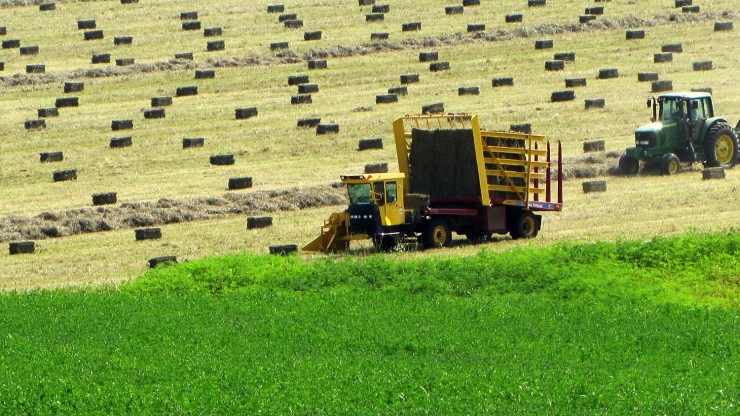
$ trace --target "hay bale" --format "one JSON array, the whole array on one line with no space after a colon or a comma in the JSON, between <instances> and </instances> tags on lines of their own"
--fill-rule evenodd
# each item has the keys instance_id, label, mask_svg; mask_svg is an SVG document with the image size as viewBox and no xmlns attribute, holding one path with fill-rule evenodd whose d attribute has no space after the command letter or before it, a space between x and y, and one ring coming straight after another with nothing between
<instances>
[{"instance_id":1,"label":"hay bale","mask_svg":"<svg viewBox=\"0 0 740 416\"><path fill-rule=\"evenodd\" d=\"M192 31L201 30L201 22L199 21L186 21L181 23L182 30L188 31Z\"/></svg>"},{"instance_id":2,"label":"hay bale","mask_svg":"<svg viewBox=\"0 0 740 416\"><path fill-rule=\"evenodd\" d=\"M304 41L310 41L321 40L322 38L322 31L310 31L304 33Z\"/></svg>"},{"instance_id":3,"label":"hay bale","mask_svg":"<svg viewBox=\"0 0 740 416\"><path fill-rule=\"evenodd\" d=\"M552 92L551 96L551 100L552 102L556 102L571 101L575 99L575 92L572 90L563 90L565 91L560 91Z\"/></svg>"},{"instance_id":4,"label":"hay bale","mask_svg":"<svg viewBox=\"0 0 740 416\"><path fill-rule=\"evenodd\" d=\"M96 27L96 21L94 20L78 20L77 22L78 26L78 30L82 30L95 29Z\"/></svg>"},{"instance_id":5,"label":"hay bale","mask_svg":"<svg viewBox=\"0 0 740 416\"><path fill-rule=\"evenodd\" d=\"M70 169L68 170L62 170L53 172L53 181L56 182L75 180L77 179L77 169Z\"/></svg>"},{"instance_id":6,"label":"hay bale","mask_svg":"<svg viewBox=\"0 0 740 416\"><path fill-rule=\"evenodd\" d=\"M702 61L698 62L694 62L693 65L693 70L696 71L705 71L712 70L713 68L713 62L711 61Z\"/></svg>"},{"instance_id":7,"label":"hay bale","mask_svg":"<svg viewBox=\"0 0 740 416\"><path fill-rule=\"evenodd\" d=\"M121 58L115 60L116 66L129 66L134 65L135 61L135 59L133 58Z\"/></svg>"},{"instance_id":8,"label":"hay bale","mask_svg":"<svg viewBox=\"0 0 740 416\"><path fill-rule=\"evenodd\" d=\"M372 40L388 40L389 38L389 33L385 32L372 32L370 38Z\"/></svg>"},{"instance_id":9,"label":"hay bale","mask_svg":"<svg viewBox=\"0 0 740 416\"><path fill-rule=\"evenodd\" d=\"M211 79L215 78L215 70L196 70L195 73L195 79Z\"/></svg>"},{"instance_id":10,"label":"hay bale","mask_svg":"<svg viewBox=\"0 0 740 416\"><path fill-rule=\"evenodd\" d=\"M528 7L541 7L546 5L546 0L528 0Z\"/></svg>"},{"instance_id":11,"label":"hay bale","mask_svg":"<svg viewBox=\"0 0 740 416\"><path fill-rule=\"evenodd\" d=\"M444 113L444 103L433 103L435 104L431 104L422 106L422 114L440 113Z\"/></svg>"},{"instance_id":12,"label":"hay bale","mask_svg":"<svg viewBox=\"0 0 740 416\"><path fill-rule=\"evenodd\" d=\"M682 7L682 13L699 13L700 11L700 6L698 5L694 5L690 6L686 6Z\"/></svg>"},{"instance_id":13,"label":"hay bale","mask_svg":"<svg viewBox=\"0 0 740 416\"><path fill-rule=\"evenodd\" d=\"M108 53L104 53L102 54L93 54L91 59L91 63L93 64L97 64L110 63L111 55Z\"/></svg>"},{"instance_id":14,"label":"hay bale","mask_svg":"<svg viewBox=\"0 0 740 416\"><path fill-rule=\"evenodd\" d=\"M408 95L408 87L404 86L399 86L401 87L394 87L388 88L388 94L394 94L398 96L404 96Z\"/></svg>"},{"instance_id":15,"label":"hay bale","mask_svg":"<svg viewBox=\"0 0 740 416\"><path fill-rule=\"evenodd\" d=\"M62 98L57 98L55 101L55 107L58 108L75 107L79 106L79 101L78 97L60 97Z\"/></svg>"},{"instance_id":16,"label":"hay bale","mask_svg":"<svg viewBox=\"0 0 740 416\"><path fill-rule=\"evenodd\" d=\"M2 47L2 49L8 49L19 48L20 46L20 40L18 39L5 39L7 40L3 40L0 44Z\"/></svg>"},{"instance_id":17,"label":"hay bale","mask_svg":"<svg viewBox=\"0 0 740 416\"><path fill-rule=\"evenodd\" d=\"M301 94L308 94L317 93L319 92L319 88L318 84L313 84L305 83L307 84L302 84L298 85L298 93Z\"/></svg>"},{"instance_id":18,"label":"hay bale","mask_svg":"<svg viewBox=\"0 0 740 416\"><path fill-rule=\"evenodd\" d=\"M321 118L305 118L303 119L299 119L297 122L297 127L300 128L313 128L317 126L321 121Z\"/></svg>"},{"instance_id":19,"label":"hay bale","mask_svg":"<svg viewBox=\"0 0 740 416\"><path fill-rule=\"evenodd\" d=\"M149 268L155 268L161 266L166 266L176 264L177 260L176 256L162 256L158 257L152 258L148 260Z\"/></svg>"},{"instance_id":20,"label":"hay bale","mask_svg":"<svg viewBox=\"0 0 740 416\"><path fill-rule=\"evenodd\" d=\"M690 6L694 3L693 2L692 0L675 0L675 8L680 8L686 6Z\"/></svg>"},{"instance_id":21,"label":"hay bale","mask_svg":"<svg viewBox=\"0 0 740 416\"><path fill-rule=\"evenodd\" d=\"M271 5L267 5L267 12L270 13L283 13L284 11L284 4L275 4Z\"/></svg>"},{"instance_id":22,"label":"hay bale","mask_svg":"<svg viewBox=\"0 0 740 416\"><path fill-rule=\"evenodd\" d=\"M366 14L365 19L366 17L366 22L373 22L384 21L384 14L382 13L369 13L371 14Z\"/></svg>"},{"instance_id":23,"label":"hay bale","mask_svg":"<svg viewBox=\"0 0 740 416\"><path fill-rule=\"evenodd\" d=\"M401 84L405 84L418 83L419 81L419 74L404 74L400 75L400 82Z\"/></svg>"},{"instance_id":24,"label":"hay bale","mask_svg":"<svg viewBox=\"0 0 740 416\"><path fill-rule=\"evenodd\" d=\"M572 88L576 87L585 86L587 85L587 81L586 78L566 78L565 80L565 84L566 88Z\"/></svg>"},{"instance_id":25,"label":"hay bale","mask_svg":"<svg viewBox=\"0 0 740 416\"><path fill-rule=\"evenodd\" d=\"M92 195L92 204L95 206L117 204L117 192L108 192L106 193L98 193Z\"/></svg>"},{"instance_id":26,"label":"hay bale","mask_svg":"<svg viewBox=\"0 0 740 416\"><path fill-rule=\"evenodd\" d=\"M468 24L467 27L467 32L469 33L482 32L486 30L486 25L484 24L478 23L476 24Z\"/></svg>"},{"instance_id":27,"label":"hay bale","mask_svg":"<svg viewBox=\"0 0 740 416\"><path fill-rule=\"evenodd\" d=\"M273 51L288 49L289 49L289 42L274 42L270 44L270 50Z\"/></svg>"},{"instance_id":28,"label":"hay bale","mask_svg":"<svg viewBox=\"0 0 740 416\"><path fill-rule=\"evenodd\" d=\"M500 77L496 78L492 78L492 86L493 87L514 86L514 78L512 77Z\"/></svg>"},{"instance_id":29,"label":"hay bale","mask_svg":"<svg viewBox=\"0 0 740 416\"><path fill-rule=\"evenodd\" d=\"M605 151L605 140L594 140L592 141L587 141L583 142L583 150L585 153L594 152L601 152Z\"/></svg>"},{"instance_id":30,"label":"hay bale","mask_svg":"<svg viewBox=\"0 0 740 416\"><path fill-rule=\"evenodd\" d=\"M39 228L41 232L48 237L52 237L53 238L62 236L59 230L56 226L43 226Z\"/></svg>"},{"instance_id":31,"label":"hay bale","mask_svg":"<svg viewBox=\"0 0 740 416\"><path fill-rule=\"evenodd\" d=\"M184 149L191 148L196 148L203 147L204 145L204 138L183 138L182 144L182 148Z\"/></svg>"},{"instance_id":32,"label":"hay bale","mask_svg":"<svg viewBox=\"0 0 740 416\"><path fill-rule=\"evenodd\" d=\"M720 179L724 179L726 176L724 168L720 167L712 167L710 168L706 168L702 170L703 180Z\"/></svg>"},{"instance_id":33,"label":"hay bale","mask_svg":"<svg viewBox=\"0 0 740 416\"><path fill-rule=\"evenodd\" d=\"M604 7L602 6L595 6L593 7L589 7L585 9L585 14L595 16L599 15L603 15L604 11Z\"/></svg>"},{"instance_id":34,"label":"hay bale","mask_svg":"<svg viewBox=\"0 0 740 416\"><path fill-rule=\"evenodd\" d=\"M701 92L711 94L713 94L713 89L710 87L699 87L697 88L691 88L691 91L694 92ZM739 127L736 128L740 128L740 125Z\"/></svg>"},{"instance_id":35,"label":"hay bale","mask_svg":"<svg viewBox=\"0 0 740 416\"><path fill-rule=\"evenodd\" d=\"M445 71L450 69L450 67L449 62L444 61L446 62L435 62L431 63L429 67L430 71L435 72Z\"/></svg>"},{"instance_id":36,"label":"hay bale","mask_svg":"<svg viewBox=\"0 0 740 416\"><path fill-rule=\"evenodd\" d=\"M31 45L33 46L26 46L20 47L20 55L37 55L39 52L39 47L35 45Z\"/></svg>"},{"instance_id":37,"label":"hay bale","mask_svg":"<svg viewBox=\"0 0 740 416\"><path fill-rule=\"evenodd\" d=\"M114 37L114 45L118 46L121 45L131 45L133 41L133 37L131 36L116 36L118 37Z\"/></svg>"},{"instance_id":38,"label":"hay bale","mask_svg":"<svg viewBox=\"0 0 740 416\"><path fill-rule=\"evenodd\" d=\"M478 95L480 94L480 90L478 86L474 86L470 87L459 87L458 90L458 94L459 96L472 95Z\"/></svg>"},{"instance_id":39,"label":"hay bale","mask_svg":"<svg viewBox=\"0 0 740 416\"><path fill-rule=\"evenodd\" d=\"M390 11L390 5L388 4L385 4L381 5L373 5L372 9L372 13L389 13Z\"/></svg>"},{"instance_id":40,"label":"hay bale","mask_svg":"<svg viewBox=\"0 0 740 416\"><path fill-rule=\"evenodd\" d=\"M180 19L183 20L198 20L198 12L196 11L186 11L180 13Z\"/></svg>"},{"instance_id":41,"label":"hay bale","mask_svg":"<svg viewBox=\"0 0 740 416\"><path fill-rule=\"evenodd\" d=\"M175 55L175 59L182 60L193 60L194 58L193 53L191 52L186 52L184 53L176 53Z\"/></svg>"},{"instance_id":42,"label":"hay bale","mask_svg":"<svg viewBox=\"0 0 740 416\"><path fill-rule=\"evenodd\" d=\"M732 31L734 28L734 22L732 21L716 21L714 25L714 31Z\"/></svg>"},{"instance_id":43,"label":"hay bale","mask_svg":"<svg viewBox=\"0 0 740 416\"><path fill-rule=\"evenodd\" d=\"M165 109L163 108L155 108L157 109L152 109L144 111L144 115L143 113L145 119L161 119L166 117Z\"/></svg>"},{"instance_id":44,"label":"hay bale","mask_svg":"<svg viewBox=\"0 0 740 416\"><path fill-rule=\"evenodd\" d=\"M111 123L111 130L113 131L124 130L133 129L133 120L131 119L124 119L122 120L113 120Z\"/></svg>"},{"instance_id":45,"label":"hay bale","mask_svg":"<svg viewBox=\"0 0 740 416\"><path fill-rule=\"evenodd\" d=\"M26 65L26 73L31 74L41 74L45 73L45 65L41 64L28 64L30 65Z\"/></svg>"},{"instance_id":46,"label":"hay bale","mask_svg":"<svg viewBox=\"0 0 740 416\"><path fill-rule=\"evenodd\" d=\"M309 94L304 94L300 95L295 95L291 97L291 103L292 105L305 104L311 104L312 102L312 96Z\"/></svg>"},{"instance_id":47,"label":"hay bale","mask_svg":"<svg viewBox=\"0 0 740 416\"><path fill-rule=\"evenodd\" d=\"M648 72L650 73L638 73L638 81L641 82L658 81L659 77L658 73L652 72Z\"/></svg>"},{"instance_id":48,"label":"hay bale","mask_svg":"<svg viewBox=\"0 0 740 416\"><path fill-rule=\"evenodd\" d=\"M645 31L643 30L627 30L626 33L626 40L631 40L644 39L645 37Z\"/></svg>"},{"instance_id":49,"label":"hay bale","mask_svg":"<svg viewBox=\"0 0 740 416\"><path fill-rule=\"evenodd\" d=\"M429 195L416 193L406 193L404 196L404 206L408 209L416 209L423 210L429 208L430 203L429 199L430 199Z\"/></svg>"},{"instance_id":50,"label":"hay bale","mask_svg":"<svg viewBox=\"0 0 740 416\"><path fill-rule=\"evenodd\" d=\"M466 7L475 6L479 6L480 4L480 0L463 0L463 6Z\"/></svg>"},{"instance_id":51,"label":"hay bale","mask_svg":"<svg viewBox=\"0 0 740 416\"><path fill-rule=\"evenodd\" d=\"M258 116L258 109L255 107L251 107L249 108L239 108L235 110L235 118L238 119L247 119Z\"/></svg>"},{"instance_id":52,"label":"hay bale","mask_svg":"<svg viewBox=\"0 0 740 416\"><path fill-rule=\"evenodd\" d=\"M382 138L372 138L370 139L360 139L358 143L358 150L360 151L372 149L383 149L383 142Z\"/></svg>"},{"instance_id":53,"label":"hay bale","mask_svg":"<svg viewBox=\"0 0 740 416\"><path fill-rule=\"evenodd\" d=\"M120 3L123 4L135 4L139 3L139 0L121 0Z\"/></svg>"},{"instance_id":54,"label":"hay bale","mask_svg":"<svg viewBox=\"0 0 740 416\"><path fill-rule=\"evenodd\" d=\"M35 251L35 242L31 240L29 241L15 241L9 242L9 255L28 254L33 254Z\"/></svg>"},{"instance_id":55,"label":"hay bale","mask_svg":"<svg viewBox=\"0 0 740 416\"><path fill-rule=\"evenodd\" d=\"M584 193L601 192L606 192L607 190L606 180L594 180L592 181L586 181L582 182L582 188Z\"/></svg>"},{"instance_id":56,"label":"hay bale","mask_svg":"<svg viewBox=\"0 0 740 416\"><path fill-rule=\"evenodd\" d=\"M373 5L375 4L375 0L359 0L359 6L364 6Z\"/></svg>"},{"instance_id":57,"label":"hay bale","mask_svg":"<svg viewBox=\"0 0 740 416\"><path fill-rule=\"evenodd\" d=\"M177 97L188 96L194 96L198 94L198 87L196 86L187 86L183 87L178 87L176 90L176 95Z\"/></svg>"},{"instance_id":58,"label":"hay bale","mask_svg":"<svg viewBox=\"0 0 740 416\"><path fill-rule=\"evenodd\" d=\"M56 6L54 2L50 2L48 3L43 3L39 5L39 10L42 11L52 11L56 9Z\"/></svg>"},{"instance_id":59,"label":"hay bale","mask_svg":"<svg viewBox=\"0 0 740 416\"><path fill-rule=\"evenodd\" d=\"M223 166L228 165L233 165L235 162L234 154L223 154L221 155L212 155L209 160L211 165Z\"/></svg>"},{"instance_id":60,"label":"hay bale","mask_svg":"<svg viewBox=\"0 0 740 416\"><path fill-rule=\"evenodd\" d=\"M205 38L206 37L211 37L220 36L224 33L221 27L211 27L209 28L205 28L203 32Z\"/></svg>"},{"instance_id":61,"label":"hay bale","mask_svg":"<svg viewBox=\"0 0 740 416\"><path fill-rule=\"evenodd\" d=\"M618 78L619 74L619 72L617 68L608 68L606 69L601 69L599 70L598 79L607 79Z\"/></svg>"},{"instance_id":62,"label":"hay bale","mask_svg":"<svg viewBox=\"0 0 740 416\"><path fill-rule=\"evenodd\" d=\"M112 148L123 148L132 146L132 137L128 136L129 137L123 137L113 138L110 140L109 147Z\"/></svg>"},{"instance_id":63,"label":"hay bale","mask_svg":"<svg viewBox=\"0 0 740 416\"><path fill-rule=\"evenodd\" d=\"M269 246L269 253L272 255L280 255L284 256L289 255L293 253L297 253L298 249L297 245L293 244L284 244L282 245L275 245ZM373 0L359 0L362 1L375 1Z\"/></svg>"},{"instance_id":64,"label":"hay bale","mask_svg":"<svg viewBox=\"0 0 740 416\"><path fill-rule=\"evenodd\" d=\"M585 109L600 108L604 108L605 106L605 99L601 98L596 98L598 99L586 99L585 102Z\"/></svg>"},{"instance_id":65,"label":"hay bale","mask_svg":"<svg viewBox=\"0 0 740 416\"><path fill-rule=\"evenodd\" d=\"M287 20L283 22L285 28L299 28L303 27L303 20Z\"/></svg>"},{"instance_id":66,"label":"hay bale","mask_svg":"<svg viewBox=\"0 0 740 416\"><path fill-rule=\"evenodd\" d=\"M554 60L559 60L573 62L576 60L576 56L575 52L561 52L563 53L558 53L554 54Z\"/></svg>"},{"instance_id":67,"label":"hay bale","mask_svg":"<svg viewBox=\"0 0 740 416\"><path fill-rule=\"evenodd\" d=\"M271 227L273 224L273 218L269 216L253 216L247 218L247 229L257 229Z\"/></svg>"},{"instance_id":68,"label":"hay bale","mask_svg":"<svg viewBox=\"0 0 740 416\"><path fill-rule=\"evenodd\" d=\"M161 228L157 227L149 227L143 228L135 229L135 237L136 241L150 240L155 239L159 239L162 237Z\"/></svg>"},{"instance_id":69,"label":"hay bale","mask_svg":"<svg viewBox=\"0 0 740 416\"><path fill-rule=\"evenodd\" d=\"M318 124L316 127L316 135L334 134L338 134L339 132L339 125L337 124Z\"/></svg>"},{"instance_id":70,"label":"hay bale","mask_svg":"<svg viewBox=\"0 0 740 416\"><path fill-rule=\"evenodd\" d=\"M672 91L673 89L672 85L672 81L668 80L663 80L659 81L656 81L652 82L651 87L651 91L655 93L661 92Z\"/></svg>"},{"instance_id":71,"label":"hay bale","mask_svg":"<svg viewBox=\"0 0 740 416\"><path fill-rule=\"evenodd\" d=\"M81 92L84 90L84 82L65 82L63 87L64 93Z\"/></svg>"},{"instance_id":72,"label":"hay bale","mask_svg":"<svg viewBox=\"0 0 740 416\"><path fill-rule=\"evenodd\" d=\"M253 181L252 177L236 177L234 178L229 178L228 185L228 190L247 189L253 187Z\"/></svg>"},{"instance_id":73,"label":"hay bale","mask_svg":"<svg viewBox=\"0 0 740 416\"><path fill-rule=\"evenodd\" d=\"M464 7L462 6L446 6L445 9L445 14L448 15L454 15L463 14L464 12Z\"/></svg>"},{"instance_id":74,"label":"hay bale","mask_svg":"<svg viewBox=\"0 0 740 416\"><path fill-rule=\"evenodd\" d=\"M308 63L308 69L326 69L327 67L327 60L323 59L319 60L309 60Z\"/></svg>"},{"instance_id":75,"label":"hay bale","mask_svg":"<svg viewBox=\"0 0 740 416\"><path fill-rule=\"evenodd\" d=\"M508 23L518 23L523 21L523 14L509 14L505 16L505 22Z\"/></svg>"},{"instance_id":76,"label":"hay bale","mask_svg":"<svg viewBox=\"0 0 740 416\"><path fill-rule=\"evenodd\" d=\"M662 45L661 50L661 52L666 53L681 53L683 52L682 45L681 43L678 43L674 44L666 44Z\"/></svg>"},{"instance_id":77,"label":"hay bale","mask_svg":"<svg viewBox=\"0 0 740 416\"><path fill-rule=\"evenodd\" d=\"M88 41L93 40L97 40L104 39L104 31L102 30L88 30L90 31L85 31L83 35L84 36L84 40Z\"/></svg>"},{"instance_id":78,"label":"hay bale","mask_svg":"<svg viewBox=\"0 0 740 416\"><path fill-rule=\"evenodd\" d=\"M151 100L151 107L163 107L172 105L172 97L166 96L164 97L152 97Z\"/></svg>"},{"instance_id":79,"label":"hay bale","mask_svg":"<svg viewBox=\"0 0 740 416\"><path fill-rule=\"evenodd\" d=\"M417 31L421 30L422 26L421 27L421 22L409 22L411 23L406 23L402 24L402 31L404 32L413 31Z\"/></svg>"},{"instance_id":80,"label":"hay bale","mask_svg":"<svg viewBox=\"0 0 740 416\"><path fill-rule=\"evenodd\" d=\"M565 66L565 65L564 61L560 60L553 60L551 61L546 61L545 64L545 70L548 71L555 71L564 70Z\"/></svg>"},{"instance_id":81,"label":"hay bale","mask_svg":"<svg viewBox=\"0 0 740 416\"><path fill-rule=\"evenodd\" d=\"M223 40L218 40L214 41L211 41L207 42L207 51L218 51L225 50L225 41Z\"/></svg>"},{"instance_id":82,"label":"hay bale","mask_svg":"<svg viewBox=\"0 0 740 416\"><path fill-rule=\"evenodd\" d=\"M25 120L24 125L25 129L29 130L42 128L46 128L46 124L44 119L42 118L43 119Z\"/></svg>"},{"instance_id":83,"label":"hay bale","mask_svg":"<svg viewBox=\"0 0 740 416\"><path fill-rule=\"evenodd\" d=\"M295 13L285 13L287 14L283 14L279 15L278 20L279 22L284 23L285 21L292 20L296 20L297 18L297 14Z\"/></svg>"},{"instance_id":84,"label":"hay bale","mask_svg":"<svg viewBox=\"0 0 740 416\"><path fill-rule=\"evenodd\" d=\"M4 26L0 26L0 36L4 36L7 35L7 27Z\"/></svg>"},{"instance_id":85,"label":"hay bale","mask_svg":"<svg viewBox=\"0 0 740 416\"><path fill-rule=\"evenodd\" d=\"M4 62L0 62L0 71L3 71L4 69L4 64L5 64Z\"/></svg>"},{"instance_id":86,"label":"hay bale","mask_svg":"<svg viewBox=\"0 0 740 416\"><path fill-rule=\"evenodd\" d=\"M520 124L511 124L510 126L510 130L514 132L517 132L527 134L531 134L532 132L532 128L531 123L522 123Z\"/></svg>"},{"instance_id":87,"label":"hay bale","mask_svg":"<svg viewBox=\"0 0 740 416\"><path fill-rule=\"evenodd\" d=\"M419 61L422 62L426 62L437 61L438 59L438 54L437 50L432 52L420 52L419 55Z\"/></svg>"},{"instance_id":88,"label":"hay bale","mask_svg":"<svg viewBox=\"0 0 740 416\"><path fill-rule=\"evenodd\" d=\"M364 173L385 173L389 172L388 163L382 162L384 163L374 163L366 164L364 168Z\"/></svg>"},{"instance_id":89,"label":"hay bale","mask_svg":"<svg viewBox=\"0 0 740 416\"><path fill-rule=\"evenodd\" d=\"M37 110L37 114L39 118L55 117L59 116L59 113L58 108L54 107L50 108L40 108Z\"/></svg>"},{"instance_id":90,"label":"hay bale","mask_svg":"<svg viewBox=\"0 0 740 416\"><path fill-rule=\"evenodd\" d=\"M587 23L596 19L596 16L594 15L580 15L579 18L579 23L583 24Z\"/></svg>"},{"instance_id":91,"label":"hay bale","mask_svg":"<svg viewBox=\"0 0 740 416\"><path fill-rule=\"evenodd\" d=\"M547 40L536 40L535 43L535 49L538 50L545 49L549 49L553 48L554 44L553 40L549 39L545 39Z\"/></svg>"},{"instance_id":92,"label":"hay bale","mask_svg":"<svg viewBox=\"0 0 740 416\"><path fill-rule=\"evenodd\" d=\"M292 86L294 85L298 85L311 82L309 80L309 75L297 75L293 76L289 76L288 79L288 85Z\"/></svg>"},{"instance_id":93,"label":"hay bale","mask_svg":"<svg viewBox=\"0 0 740 416\"><path fill-rule=\"evenodd\" d=\"M398 96L395 94L382 94L380 95L376 95L376 104L385 104L398 102Z\"/></svg>"},{"instance_id":94,"label":"hay bale","mask_svg":"<svg viewBox=\"0 0 740 416\"><path fill-rule=\"evenodd\" d=\"M443 129L427 130L413 129L409 161L412 168L409 175L410 185L409 193L429 195L430 199L458 197L471 197L480 196L480 190L472 129L447 130Z\"/></svg>"},{"instance_id":95,"label":"hay bale","mask_svg":"<svg viewBox=\"0 0 740 416\"><path fill-rule=\"evenodd\" d=\"M60 162L64 160L63 154L64 153L60 151L56 151L54 152L44 152L40 153L40 162L43 163L47 163Z\"/></svg>"}]
</instances>

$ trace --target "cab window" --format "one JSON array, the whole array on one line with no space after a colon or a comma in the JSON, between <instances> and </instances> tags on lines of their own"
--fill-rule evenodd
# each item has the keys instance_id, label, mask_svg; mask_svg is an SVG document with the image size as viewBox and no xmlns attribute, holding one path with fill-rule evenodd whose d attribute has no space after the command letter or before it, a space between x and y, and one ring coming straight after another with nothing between
<instances>
[{"instance_id":1,"label":"cab window","mask_svg":"<svg viewBox=\"0 0 740 416\"><path fill-rule=\"evenodd\" d=\"M350 200L350 204L367 204L371 203L371 188L370 184L364 183L358 184L347 184L347 188Z\"/></svg>"},{"instance_id":2,"label":"cab window","mask_svg":"<svg viewBox=\"0 0 740 416\"><path fill-rule=\"evenodd\" d=\"M385 198L383 182L375 182L373 185L373 189L375 196L377 205L381 206L385 204Z\"/></svg>"},{"instance_id":3,"label":"cab window","mask_svg":"<svg viewBox=\"0 0 740 416\"><path fill-rule=\"evenodd\" d=\"M388 203L394 203L398 200L397 193L397 183L394 181L390 181L386 183L386 189L387 199Z\"/></svg>"}]
</instances>

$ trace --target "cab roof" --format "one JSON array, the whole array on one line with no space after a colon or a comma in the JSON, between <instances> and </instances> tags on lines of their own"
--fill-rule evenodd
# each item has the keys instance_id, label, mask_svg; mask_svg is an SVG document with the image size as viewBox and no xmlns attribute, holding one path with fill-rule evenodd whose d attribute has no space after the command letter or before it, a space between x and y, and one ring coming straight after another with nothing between
<instances>
[{"instance_id":1,"label":"cab roof","mask_svg":"<svg viewBox=\"0 0 740 416\"><path fill-rule=\"evenodd\" d=\"M364 173L366 174L344 175L341 176L342 181L352 180L361 181L374 181L381 180L400 179L404 179L406 176L402 173Z\"/></svg>"},{"instance_id":2,"label":"cab roof","mask_svg":"<svg viewBox=\"0 0 740 416\"><path fill-rule=\"evenodd\" d=\"M663 94L659 96L659 98L668 99L679 99L683 98L690 99L711 98L711 94L704 92L677 92L675 93Z\"/></svg>"}]
</instances>

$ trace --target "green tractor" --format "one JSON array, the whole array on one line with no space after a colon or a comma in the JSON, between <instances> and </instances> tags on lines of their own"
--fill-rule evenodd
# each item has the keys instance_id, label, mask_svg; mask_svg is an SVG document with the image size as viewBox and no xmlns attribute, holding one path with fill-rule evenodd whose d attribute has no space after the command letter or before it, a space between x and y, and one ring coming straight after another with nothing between
<instances>
[{"instance_id":1,"label":"green tractor","mask_svg":"<svg viewBox=\"0 0 740 416\"><path fill-rule=\"evenodd\" d=\"M706 167L715 167L732 168L738 161L738 134L740 134L740 121L735 132L724 117L716 117L711 94L695 92L666 94L649 98L646 105L653 110L652 123L642 126L635 131L635 147L629 147L619 161L619 168L624 174L633 175L638 173L641 160L647 165L658 166L662 175L671 175L680 171L682 162L688 163L701 162Z\"/></svg>"}]
</instances>

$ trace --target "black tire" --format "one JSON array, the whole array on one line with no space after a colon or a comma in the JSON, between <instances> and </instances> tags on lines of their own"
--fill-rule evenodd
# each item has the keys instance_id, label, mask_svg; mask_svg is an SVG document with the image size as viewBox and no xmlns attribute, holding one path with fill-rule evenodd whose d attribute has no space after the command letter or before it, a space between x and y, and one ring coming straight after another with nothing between
<instances>
[{"instance_id":1,"label":"black tire","mask_svg":"<svg viewBox=\"0 0 740 416\"><path fill-rule=\"evenodd\" d=\"M705 167L721 167L727 169L734 167L738 159L738 139L736 134L729 124L716 124L710 128L704 139L705 163Z\"/></svg>"},{"instance_id":2,"label":"black tire","mask_svg":"<svg viewBox=\"0 0 740 416\"><path fill-rule=\"evenodd\" d=\"M381 235L375 235L373 238L374 245L377 250L387 252L391 251L397 247L398 243L398 239L396 236L388 235L383 236Z\"/></svg>"},{"instance_id":3,"label":"black tire","mask_svg":"<svg viewBox=\"0 0 740 416\"><path fill-rule=\"evenodd\" d=\"M539 222L534 213L527 211L521 211L509 224L509 231L513 239L527 239L536 237L538 235L539 227Z\"/></svg>"},{"instance_id":4,"label":"black tire","mask_svg":"<svg viewBox=\"0 0 740 416\"><path fill-rule=\"evenodd\" d=\"M667 153L661 158L660 167L660 173L663 175L673 175L680 172L680 160L675 154L671 153Z\"/></svg>"},{"instance_id":5,"label":"black tire","mask_svg":"<svg viewBox=\"0 0 740 416\"><path fill-rule=\"evenodd\" d=\"M639 171L639 160L626 155L622 155L619 160L619 168L622 173L626 175L636 175Z\"/></svg>"},{"instance_id":6,"label":"black tire","mask_svg":"<svg viewBox=\"0 0 740 416\"><path fill-rule=\"evenodd\" d=\"M439 217L428 222L422 234L422 243L425 248L438 248L449 245L451 241L451 232L450 227L447 221Z\"/></svg>"}]
</instances>

